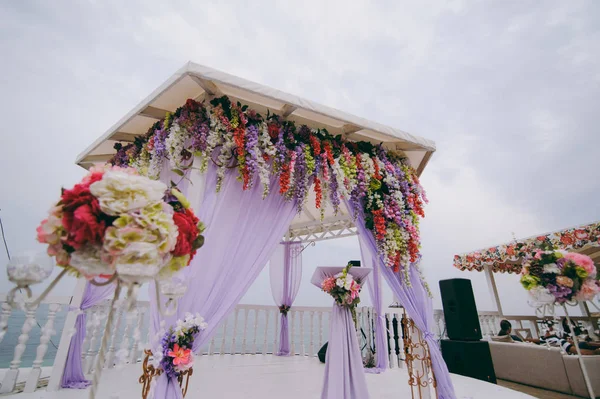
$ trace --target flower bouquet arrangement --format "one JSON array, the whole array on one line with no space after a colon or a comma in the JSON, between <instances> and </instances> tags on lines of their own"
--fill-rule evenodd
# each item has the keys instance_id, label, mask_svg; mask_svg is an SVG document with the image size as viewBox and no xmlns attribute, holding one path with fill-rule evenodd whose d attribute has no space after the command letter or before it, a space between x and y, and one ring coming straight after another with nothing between
<instances>
[{"instance_id":1,"label":"flower bouquet arrangement","mask_svg":"<svg viewBox=\"0 0 600 399\"><path fill-rule=\"evenodd\" d=\"M355 309L360 302L360 298L359 295L362 288L362 282L354 278L349 272L353 265L349 263L342 271L334 276L326 278L322 283L321 287L323 291L331 295L339 306L347 307L351 310L352 316L356 325L356 320Z\"/></svg>"},{"instance_id":2,"label":"flower bouquet arrangement","mask_svg":"<svg viewBox=\"0 0 600 399\"><path fill-rule=\"evenodd\" d=\"M170 378L177 378L182 373L193 367L193 354L192 349L195 338L199 332L206 329L207 325L199 314L194 315L186 313L185 318L176 322L175 328L171 328L164 333L160 342L160 346L154 352L154 363L156 368L163 371Z\"/></svg>"},{"instance_id":3,"label":"flower bouquet arrangement","mask_svg":"<svg viewBox=\"0 0 600 399\"><path fill-rule=\"evenodd\" d=\"M133 168L107 167L93 168L88 175L71 189L63 189L60 199L52 208L48 216L37 229L38 241L48 245L47 253L56 259L56 264L89 279L100 277L112 278L118 276L121 281L128 283L142 283L156 278L163 279L170 277L175 272L188 265L204 241L202 234L204 227L195 215L184 195L174 187L168 188L164 183L141 176Z\"/></svg>"},{"instance_id":4,"label":"flower bouquet arrangement","mask_svg":"<svg viewBox=\"0 0 600 399\"><path fill-rule=\"evenodd\" d=\"M587 301L593 299L600 291L600 284L596 267L592 259L588 256L581 254L555 250L540 250L524 262L520 281L524 288L528 290L532 299L538 303L554 303L563 304L575 300Z\"/></svg>"}]
</instances>

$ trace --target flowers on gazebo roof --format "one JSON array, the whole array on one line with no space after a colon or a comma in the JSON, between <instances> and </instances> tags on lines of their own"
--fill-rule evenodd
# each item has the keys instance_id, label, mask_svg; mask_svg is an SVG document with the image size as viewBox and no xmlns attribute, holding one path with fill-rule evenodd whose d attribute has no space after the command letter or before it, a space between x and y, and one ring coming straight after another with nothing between
<instances>
[{"instance_id":1,"label":"flowers on gazebo roof","mask_svg":"<svg viewBox=\"0 0 600 399\"><path fill-rule=\"evenodd\" d=\"M117 153L110 162L114 165L135 167L141 174L157 179L166 161L177 174L184 175L192 166L194 156L199 158L201 171L206 171L210 162L217 166L217 190L219 190L227 169L236 168L239 179L245 190L261 183L265 198L269 193L271 177L279 181L279 193L297 204L298 212L303 209L311 189L315 192L315 205L323 217L327 201L337 214L342 199L348 199L354 213L363 212L366 225L372 232L388 267L407 270L409 265L418 258L420 245L419 219L424 216L423 206L427 201L416 172L403 154L385 150L382 146L364 142L351 142L339 135L334 137L324 129L312 129L305 125L300 125L273 114L261 115L244 105L232 103L227 96L211 100L210 105L189 99L186 104L154 125L144 137L137 137L135 142L124 146L116 144Z\"/></svg>"},{"instance_id":2,"label":"flowers on gazebo roof","mask_svg":"<svg viewBox=\"0 0 600 399\"><path fill-rule=\"evenodd\" d=\"M564 250L578 250L587 247L600 247L600 221L590 224L563 230L512 242L489 248L454 256L454 266L461 270L471 270L482 271L485 266L489 266L493 272L510 273L520 273L522 269L522 259L528 256L532 256L542 246Z\"/></svg>"}]
</instances>

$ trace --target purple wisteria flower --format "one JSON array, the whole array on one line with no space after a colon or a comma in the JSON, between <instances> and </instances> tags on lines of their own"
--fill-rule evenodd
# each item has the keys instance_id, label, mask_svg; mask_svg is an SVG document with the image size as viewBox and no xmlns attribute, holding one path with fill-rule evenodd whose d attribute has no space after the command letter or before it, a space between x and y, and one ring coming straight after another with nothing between
<instances>
[{"instance_id":1,"label":"purple wisteria flower","mask_svg":"<svg viewBox=\"0 0 600 399\"><path fill-rule=\"evenodd\" d=\"M330 188L330 198L335 214L337 214L339 210L340 202L340 196L338 190L338 183L336 175L336 173L333 168L329 170L331 173L329 190Z\"/></svg>"},{"instance_id":2,"label":"purple wisteria flower","mask_svg":"<svg viewBox=\"0 0 600 399\"><path fill-rule=\"evenodd\" d=\"M246 140L245 144L246 154L246 165L249 177L248 189L253 186L255 175L258 169L258 159L257 148L259 132L257 126L251 124L246 130Z\"/></svg>"},{"instance_id":3,"label":"purple wisteria flower","mask_svg":"<svg viewBox=\"0 0 600 399\"><path fill-rule=\"evenodd\" d=\"M195 125L193 130L192 137L192 141L191 146L194 151L205 151L207 147L207 139L209 132L209 128L208 123L204 122L203 123Z\"/></svg>"},{"instance_id":4,"label":"purple wisteria flower","mask_svg":"<svg viewBox=\"0 0 600 399\"><path fill-rule=\"evenodd\" d=\"M306 161L304 153L304 144L298 145L295 150L296 154L296 161L294 173L294 198L298 207L299 214L302 210L304 202L304 198L306 197L308 185L307 182L308 179Z\"/></svg>"}]
</instances>

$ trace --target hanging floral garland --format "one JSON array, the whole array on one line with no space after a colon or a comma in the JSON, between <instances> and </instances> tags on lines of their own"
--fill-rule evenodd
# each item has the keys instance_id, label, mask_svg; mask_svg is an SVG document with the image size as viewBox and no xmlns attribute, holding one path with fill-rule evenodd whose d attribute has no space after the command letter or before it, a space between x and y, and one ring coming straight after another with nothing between
<instances>
[{"instance_id":1,"label":"hanging floral garland","mask_svg":"<svg viewBox=\"0 0 600 399\"><path fill-rule=\"evenodd\" d=\"M268 196L271 176L279 180L279 193L287 199L296 201L299 213L306 203L310 189L315 190L316 206L324 217L325 203L330 203L337 214L342 198L348 198L354 211L363 211L367 228L373 232L379 251L384 257L387 266L397 272L402 269L406 273L410 264L418 259L420 246L419 219L424 216L423 206L427 199L416 173L404 156L367 142L349 142L322 129L316 130L269 113L264 117L240 103L234 104L225 95L206 104L189 99L186 104L153 125L146 135L136 138L134 143L123 146L119 143L115 145L117 152L110 162L114 165L134 167L142 174L157 180L165 162L177 173L183 176L192 165L194 157L199 157L201 171L206 171L210 161L217 165L217 189L219 191L227 169L235 167L244 190L262 184L264 197Z\"/></svg>"}]
</instances>

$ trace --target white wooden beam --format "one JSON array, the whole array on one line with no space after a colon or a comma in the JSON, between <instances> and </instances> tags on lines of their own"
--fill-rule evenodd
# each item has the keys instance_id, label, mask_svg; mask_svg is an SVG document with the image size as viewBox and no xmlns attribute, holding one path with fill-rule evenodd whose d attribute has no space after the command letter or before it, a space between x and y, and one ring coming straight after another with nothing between
<instances>
[{"instance_id":1,"label":"white wooden beam","mask_svg":"<svg viewBox=\"0 0 600 399\"><path fill-rule=\"evenodd\" d=\"M283 118L286 118L292 114L297 108L298 107L288 104L283 104L285 105L281 108L280 113Z\"/></svg>"},{"instance_id":2,"label":"white wooden beam","mask_svg":"<svg viewBox=\"0 0 600 399\"><path fill-rule=\"evenodd\" d=\"M344 136L348 137L364 129L362 127L351 124L346 124L342 126L342 131Z\"/></svg>"},{"instance_id":3,"label":"white wooden beam","mask_svg":"<svg viewBox=\"0 0 600 399\"><path fill-rule=\"evenodd\" d=\"M139 115L145 116L148 117L159 120L163 119L165 116L169 111L150 106L147 106L146 108L141 111L140 111Z\"/></svg>"},{"instance_id":4,"label":"white wooden beam","mask_svg":"<svg viewBox=\"0 0 600 399\"><path fill-rule=\"evenodd\" d=\"M204 79L194 75L189 75L206 93L209 97L221 96L222 94L218 87L211 81Z\"/></svg>"},{"instance_id":5,"label":"white wooden beam","mask_svg":"<svg viewBox=\"0 0 600 399\"><path fill-rule=\"evenodd\" d=\"M136 138L139 134L116 131L109 139L111 140L123 142L135 142L135 136Z\"/></svg>"},{"instance_id":6,"label":"white wooden beam","mask_svg":"<svg viewBox=\"0 0 600 399\"><path fill-rule=\"evenodd\" d=\"M489 290L492 296L492 299L496 306L496 309L500 317L503 315L503 312L498 291L493 273L487 264L484 269Z\"/></svg>"}]
</instances>

